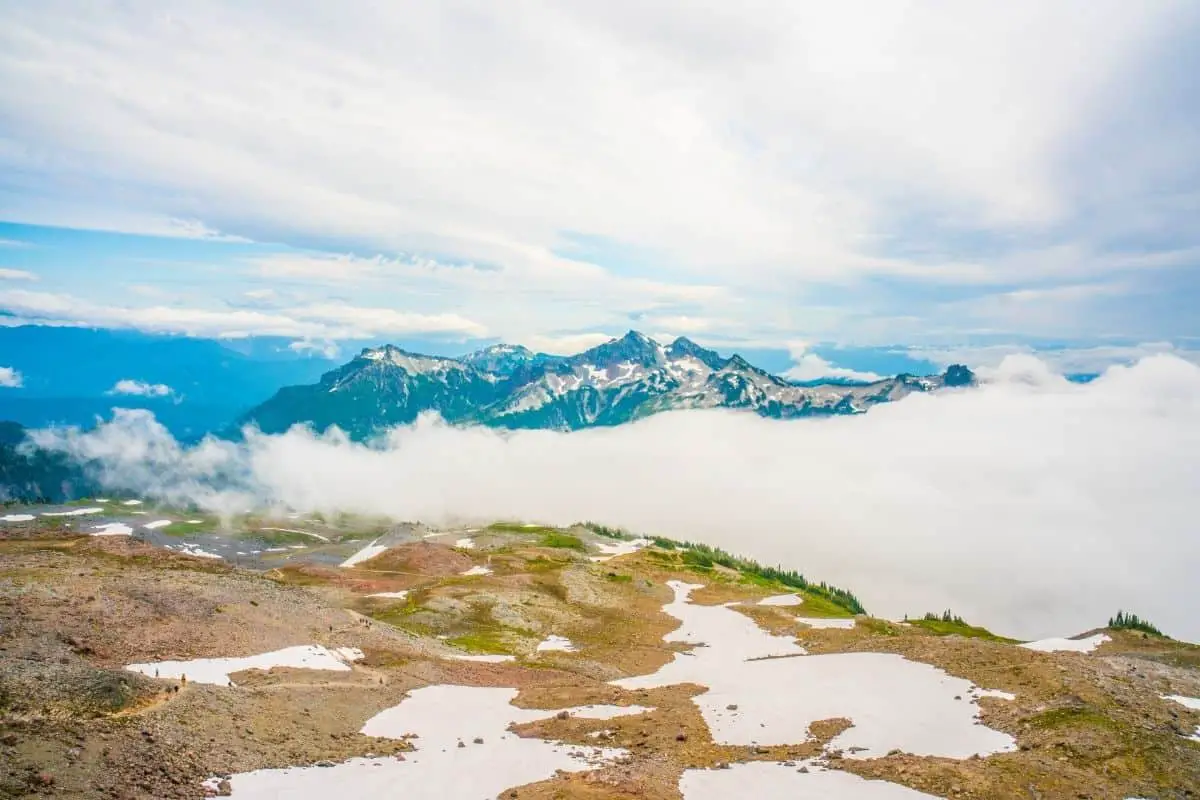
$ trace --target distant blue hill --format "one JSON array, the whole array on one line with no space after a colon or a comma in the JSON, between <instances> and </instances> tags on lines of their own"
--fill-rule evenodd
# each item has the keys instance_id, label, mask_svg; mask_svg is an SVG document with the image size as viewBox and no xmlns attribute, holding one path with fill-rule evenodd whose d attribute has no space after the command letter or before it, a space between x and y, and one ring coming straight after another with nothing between
<instances>
[{"instance_id":1,"label":"distant blue hill","mask_svg":"<svg viewBox=\"0 0 1200 800\"><path fill-rule=\"evenodd\" d=\"M214 340L123 331L36 326L0 327L0 366L13 367L23 375L22 388L0 388L0 420L11 420L30 428L54 424L92 426L97 416L110 417L112 407L147 408L180 439L193 440L227 425L251 407L272 396L280 386L313 382L336 364L328 360L299 353L287 348L288 340L262 337L227 343ZM121 379L165 385L173 391L167 398L108 394Z\"/></svg>"}]
</instances>

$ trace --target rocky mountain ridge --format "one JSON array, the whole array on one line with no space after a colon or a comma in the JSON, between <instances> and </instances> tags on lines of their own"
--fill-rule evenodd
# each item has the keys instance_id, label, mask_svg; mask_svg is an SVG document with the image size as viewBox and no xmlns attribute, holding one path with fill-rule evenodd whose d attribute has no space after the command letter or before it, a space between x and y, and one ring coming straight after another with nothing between
<instances>
[{"instance_id":1,"label":"rocky mountain ridge","mask_svg":"<svg viewBox=\"0 0 1200 800\"><path fill-rule=\"evenodd\" d=\"M663 411L679 409L727 408L751 411L767 418L786 418L855 414L914 393L971 385L975 377L968 368L956 364L939 376L901 375L869 383L794 383L758 368L736 354L726 358L683 337L665 346L635 331L570 357L536 353L518 345L495 345L459 358L421 355L391 345L365 349L348 363L325 374L317 384L287 387L240 419L240 425L254 424L267 433L279 433L301 422L322 431L334 425L360 439L387 427L410 422L423 412L435 411L449 422L511 428L534 428L564 430L617 425Z\"/></svg>"}]
</instances>

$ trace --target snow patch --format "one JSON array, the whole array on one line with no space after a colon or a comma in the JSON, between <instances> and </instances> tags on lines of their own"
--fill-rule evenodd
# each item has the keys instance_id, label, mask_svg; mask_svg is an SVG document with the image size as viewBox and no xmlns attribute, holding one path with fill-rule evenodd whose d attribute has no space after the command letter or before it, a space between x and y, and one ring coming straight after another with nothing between
<instances>
[{"instance_id":1,"label":"snow patch","mask_svg":"<svg viewBox=\"0 0 1200 800\"><path fill-rule=\"evenodd\" d=\"M276 667L287 667L339 671L350 671L350 662L362 659L363 653L355 648L328 649L319 645L300 645L246 657L199 659L184 661L167 661L127 665L124 669L153 677L179 679L186 676L190 682L224 686L231 685L230 675L245 670L269 670Z\"/></svg>"},{"instance_id":2,"label":"snow patch","mask_svg":"<svg viewBox=\"0 0 1200 800\"><path fill-rule=\"evenodd\" d=\"M460 538L455 541L454 546L458 548L467 549L474 549L476 546L474 541L469 538Z\"/></svg>"},{"instance_id":3,"label":"snow patch","mask_svg":"<svg viewBox=\"0 0 1200 800\"><path fill-rule=\"evenodd\" d=\"M189 556L212 559L222 559L221 555L204 550L199 545L191 543L184 543L176 547L171 548Z\"/></svg>"},{"instance_id":4,"label":"snow patch","mask_svg":"<svg viewBox=\"0 0 1200 800\"><path fill-rule=\"evenodd\" d=\"M34 520L36 518L34 515L26 514L8 514L0 518L0 521L5 522L26 522Z\"/></svg>"},{"instance_id":5,"label":"snow patch","mask_svg":"<svg viewBox=\"0 0 1200 800\"><path fill-rule=\"evenodd\" d=\"M109 523L96 526L94 526L90 535L95 536L130 535L133 533L133 529L127 525L120 523Z\"/></svg>"},{"instance_id":6,"label":"snow patch","mask_svg":"<svg viewBox=\"0 0 1200 800\"><path fill-rule=\"evenodd\" d=\"M401 591L372 593L366 596L370 597L379 598L402 599L406 598L409 593L406 589Z\"/></svg>"},{"instance_id":7,"label":"snow patch","mask_svg":"<svg viewBox=\"0 0 1200 800\"><path fill-rule=\"evenodd\" d=\"M152 530L168 526L172 524L172 520L158 520L144 524L142 527Z\"/></svg>"},{"instance_id":8,"label":"snow patch","mask_svg":"<svg viewBox=\"0 0 1200 800\"><path fill-rule=\"evenodd\" d=\"M577 649L568 638L556 635L551 635L538 644L536 648L538 652L554 651L575 652Z\"/></svg>"},{"instance_id":9,"label":"snow patch","mask_svg":"<svg viewBox=\"0 0 1200 800\"><path fill-rule=\"evenodd\" d=\"M105 509L98 507L88 507L84 508L74 509L69 511L49 512L42 512L41 517L70 517L102 513Z\"/></svg>"},{"instance_id":10,"label":"snow patch","mask_svg":"<svg viewBox=\"0 0 1200 800\"><path fill-rule=\"evenodd\" d=\"M807 728L815 721L837 717L851 718L853 726L832 740L830 748L846 751L849 758L874 758L896 749L916 755L962 758L1015 750L1016 744L1010 735L982 726L972 684L934 667L891 654L867 653L808 655L791 638L772 635L729 606L701 606L688 603L689 593L700 586L670 581L676 598L663 609L683 624L663 640L701 645L686 653L677 653L672 661L654 674L613 681L614 685L637 690L692 682L710 689L693 698L718 745L784 745L808 740Z\"/></svg>"},{"instance_id":11,"label":"snow patch","mask_svg":"<svg viewBox=\"0 0 1200 800\"><path fill-rule=\"evenodd\" d=\"M340 564L341 567L346 568L351 567L371 559L381 554L387 550L387 546L377 544L378 540L374 541L360 550Z\"/></svg>"},{"instance_id":12,"label":"snow patch","mask_svg":"<svg viewBox=\"0 0 1200 800\"><path fill-rule=\"evenodd\" d=\"M762 606L775 606L784 607L801 605L803 602L803 597L797 594L786 594L773 596L762 599L756 604Z\"/></svg>"},{"instance_id":13,"label":"snow patch","mask_svg":"<svg viewBox=\"0 0 1200 800\"><path fill-rule=\"evenodd\" d=\"M515 708L511 703L517 689L439 685L413 690L406 700L366 721L361 731L363 735L399 739L413 735L414 751L405 753L403 761L393 758L358 758L330 767L271 769L233 775L230 779L232 796L241 800L274 800L283 796L297 800L327 800L331 797L403 797L407 800L496 797L506 789L552 778L557 771L578 772L593 769L626 752L619 750L590 748L519 737L507 730L509 725L545 719L555 712Z\"/></svg>"},{"instance_id":14,"label":"snow patch","mask_svg":"<svg viewBox=\"0 0 1200 800\"><path fill-rule=\"evenodd\" d=\"M1110 641L1110 637L1103 633L1099 633L1092 636L1080 639L1054 638L1045 639L1021 644L1020 647L1041 652L1069 652L1088 653L1093 651L1105 642Z\"/></svg>"},{"instance_id":15,"label":"snow patch","mask_svg":"<svg viewBox=\"0 0 1200 800\"><path fill-rule=\"evenodd\" d=\"M598 550L605 555L591 557L592 562L600 562L607 561L613 558L634 553L652 544L650 539L639 538L639 539L611 542L601 542L596 545Z\"/></svg>"},{"instance_id":16,"label":"snow patch","mask_svg":"<svg viewBox=\"0 0 1200 800\"><path fill-rule=\"evenodd\" d=\"M305 530L281 528L275 527L264 527L259 529L261 531L270 531L292 533L308 536L318 539L325 542L330 542L330 539L320 534Z\"/></svg>"},{"instance_id":17,"label":"snow patch","mask_svg":"<svg viewBox=\"0 0 1200 800\"><path fill-rule=\"evenodd\" d=\"M132 499L123 502L122 505L127 506L135 506L142 505L142 500Z\"/></svg>"},{"instance_id":18,"label":"snow patch","mask_svg":"<svg viewBox=\"0 0 1200 800\"><path fill-rule=\"evenodd\" d=\"M462 576L480 576L492 574L492 570L485 566L476 565L461 573Z\"/></svg>"}]
</instances>

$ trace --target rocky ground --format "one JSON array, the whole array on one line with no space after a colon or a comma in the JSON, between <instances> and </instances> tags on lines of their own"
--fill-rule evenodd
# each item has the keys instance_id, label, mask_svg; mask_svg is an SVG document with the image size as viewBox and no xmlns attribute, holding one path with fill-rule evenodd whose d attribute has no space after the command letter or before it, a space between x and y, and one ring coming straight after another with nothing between
<instances>
[{"instance_id":1,"label":"rocky ground","mask_svg":"<svg viewBox=\"0 0 1200 800\"><path fill-rule=\"evenodd\" d=\"M1121 630L1094 653L1038 653L989 636L963 635L861 616L852 630L806 628L793 617L848 613L813 594L802 607L756 606L749 601L789 590L757 576L692 561L676 550L655 547L596 562L603 538L588 530L556 531L511 525L439 535L419 527L373 528L350 537L351 545L313 541L314 558L304 558L300 548L238 566L223 560L190 556L126 536L88 536L58 522L0 526L0 797L196 798L205 796L204 779L257 769L338 761L357 756L403 756L408 743L358 734L366 719L400 702L411 689L437 683L519 687L518 707L554 709L593 703L652 706L650 714L606 720L554 717L515 728L519 735L628 749L630 757L596 771L565 775L505 792L515 798L677 798L681 770L753 760L782 761L814 757L853 720L830 719L812 725L809 740L784 747L731 747L714 744L692 698L704 688L689 684L634 691L613 687L608 680L655 671L682 648L662 641L679 623L664 613L672 577L707 585L692 598L699 603L729 603L768 630L796 636L811 653L868 651L900 654L983 686L1015 693L1016 701L981 700L984 724L1017 737L1017 751L964 761L897 754L866 760L831 758L830 765L948 798L1200 798L1200 744L1187 738L1200 722L1200 714L1160 698L1167 693L1200 698L1200 647ZM346 673L291 668L238 673L233 688L150 678L122 669L129 663L254 654L298 644L361 648L365 657ZM351 568L336 567L340 558L385 535L388 551ZM578 650L539 652L536 645L551 633L569 638ZM448 658L461 653L513 655L510 663L482 663ZM406 597L370 597L405 591Z\"/></svg>"}]
</instances>

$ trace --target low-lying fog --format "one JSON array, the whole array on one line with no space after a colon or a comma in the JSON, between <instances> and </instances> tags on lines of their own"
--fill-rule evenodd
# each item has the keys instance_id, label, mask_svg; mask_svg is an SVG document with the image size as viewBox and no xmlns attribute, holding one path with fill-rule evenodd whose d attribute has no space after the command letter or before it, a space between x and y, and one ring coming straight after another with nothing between
<instances>
[{"instance_id":1,"label":"low-lying fog","mask_svg":"<svg viewBox=\"0 0 1200 800\"><path fill-rule=\"evenodd\" d=\"M1120 608L1140 614L1177 638L1200 639L1200 367L1170 356L1153 356L1132 367L1116 367L1088 385L1069 383L1029 356L1008 358L980 388L909 398L859 416L781 422L725 411L666 413L623 427L568 433L451 428L430 417L367 446L298 429L278 437L250 434L244 443L215 442L182 449L146 412L125 411L94 432L41 431L37 441L95 462L107 488L227 511L267 505L305 511L354 511L436 523L517 519L559 524L588 520L717 545L854 590L873 614L893 617L947 609L1002 633L1022 637L1074 634L1101 625Z\"/></svg>"}]
</instances>

